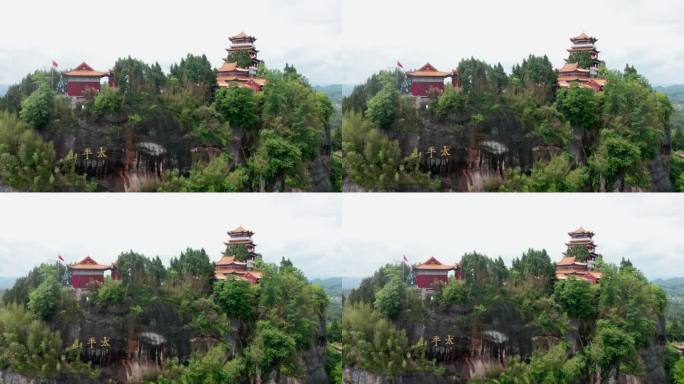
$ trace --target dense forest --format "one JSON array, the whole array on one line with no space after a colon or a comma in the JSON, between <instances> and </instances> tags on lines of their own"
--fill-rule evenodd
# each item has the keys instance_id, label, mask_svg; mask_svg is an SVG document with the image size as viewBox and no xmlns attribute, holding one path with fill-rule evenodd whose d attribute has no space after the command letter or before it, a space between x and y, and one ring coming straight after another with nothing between
<instances>
[{"instance_id":1,"label":"dense forest","mask_svg":"<svg viewBox=\"0 0 684 384\"><path fill-rule=\"evenodd\" d=\"M601 68L599 75L608 81L601 93L574 85L569 88L556 88L557 73L548 58L530 55L507 74L500 64L492 65L474 58L462 60L458 65L459 87L447 86L443 92L434 89L422 102L406 94L406 74L399 70L378 72L343 100L343 173L345 191L547 191L570 192L609 191L680 191L684 189L684 122L666 95L655 91L633 67L628 66L622 71Z\"/></svg>"},{"instance_id":2,"label":"dense forest","mask_svg":"<svg viewBox=\"0 0 684 384\"><path fill-rule=\"evenodd\" d=\"M465 280L451 279L427 294L414 286L415 277L399 265L387 265L365 280L346 300L343 321L343 358L345 382L370 383L390 383L400 379L405 383L446 383L461 382L502 383L580 383L632 382L630 378L637 378L646 383L684 383L684 359L668 342L681 341L679 332L665 326L665 314L670 304L664 290L651 283L626 259L619 266L598 261L597 268L603 275L597 284L571 278L566 281L555 281L554 266L546 251L528 250L507 267L501 258L493 259L478 253L468 253L460 261Z\"/></svg>"},{"instance_id":3,"label":"dense forest","mask_svg":"<svg viewBox=\"0 0 684 384\"><path fill-rule=\"evenodd\" d=\"M258 76L267 80L260 92L241 87L216 88L216 73L206 56L187 55L165 73L158 64L148 64L130 57L118 59L112 70L116 87L105 87L99 92L89 92L83 100L76 102L62 95L61 73L55 70L37 71L11 87L0 100L0 188L24 191L201 191L223 192L234 191L333 191L341 189L341 144L339 130L339 112L325 93L314 90L305 77L288 65L281 71L259 67Z\"/></svg>"},{"instance_id":4,"label":"dense forest","mask_svg":"<svg viewBox=\"0 0 684 384\"><path fill-rule=\"evenodd\" d=\"M278 265L257 260L256 267L265 273L257 284L232 278L214 281L214 266L204 250L186 249L166 267L158 257L152 258L130 251L119 255L115 263L123 273L119 280L106 279L104 284L92 283L90 289L80 295L68 285L69 276L62 264L44 264L34 269L4 293L0 307L0 375L17 375L38 381L95 383L118 382L161 383L338 383L341 379L341 351L328 343L328 330L333 341L341 338L340 325L326 325L329 297L320 286L310 284L301 272L286 258Z\"/></svg>"}]
</instances>

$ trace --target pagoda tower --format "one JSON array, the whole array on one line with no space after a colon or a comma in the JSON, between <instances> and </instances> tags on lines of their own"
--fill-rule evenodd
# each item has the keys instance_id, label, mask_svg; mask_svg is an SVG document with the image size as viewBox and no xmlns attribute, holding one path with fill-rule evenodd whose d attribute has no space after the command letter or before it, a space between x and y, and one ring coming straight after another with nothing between
<instances>
[{"instance_id":1,"label":"pagoda tower","mask_svg":"<svg viewBox=\"0 0 684 384\"><path fill-rule=\"evenodd\" d=\"M256 244L253 242L252 237L254 233L250 230L246 229L241 225L236 228L226 233L229 235L229 240L223 244L230 246L245 245L247 250L250 254L254 254Z\"/></svg>"},{"instance_id":2,"label":"pagoda tower","mask_svg":"<svg viewBox=\"0 0 684 384\"><path fill-rule=\"evenodd\" d=\"M585 280L595 283L600 279L602 273L594 271L594 264L599 255L595 253L596 245L593 240L594 233L582 227L568 233L570 240L566 243L567 249L563 256L562 260L556 264L556 278L559 280L567 280L569 276L573 276L578 279ZM578 248L584 248L588 251L587 259L582 261L578 260L576 256L572 256Z\"/></svg>"},{"instance_id":3,"label":"pagoda tower","mask_svg":"<svg viewBox=\"0 0 684 384\"><path fill-rule=\"evenodd\" d=\"M598 39L594 37L590 36L583 32L583 33L578 36L569 38L573 45L568 51L570 55L579 53L588 52L590 53L592 62L589 68L584 68L590 70L590 75L593 77L597 75L600 66L603 62L599 60L598 55L600 51L598 51L595 45Z\"/></svg>"},{"instance_id":4,"label":"pagoda tower","mask_svg":"<svg viewBox=\"0 0 684 384\"><path fill-rule=\"evenodd\" d=\"M227 253L216 262L215 271L215 280L225 280L229 278L235 278L247 281L254 284L262 277L262 272L258 270L254 269L257 255L254 251L256 244L252 241L253 232L241 226L227 232L229 236L229 240L224 243L228 248ZM230 247L244 245L249 253L247 259L243 261L239 261L235 255L228 254Z\"/></svg>"},{"instance_id":5,"label":"pagoda tower","mask_svg":"<svg viewBox=\"0 0 684 384\"><path fill-rule=\"evenodd\" d=\"M216 69L217 75L217 87L227 87L236 86L251 89L258 93L266 83L266 78L256 77L257 71L257 66L264 62L258 59L258 51L254 45L255 37L241 32L240 34L230 37L231 46L225 50L229 53L229 57L221 67ZM250 59L250 63L246 68L240 67L238 62L232 61L228 61L232 53L247 52Z\"/></svg>"},{"instance_id":6,"label":"pagoda tower","mask_svg":"<svg viewBox=\"0 0 684 384\"><path fill-rule=\"evenodd\" d=\"M248 35L242 32L237 35L230 37L231 46L225 50L227 50L229 54L244 51L246 51L251 59L250 68L252 67L256 68L260 63L263 63L263 61L258 59L258 51L255 47L254 43L257 39L253 36Z\"/></svg>"},{"instance_id":7,"label":"pagoda tower","mask_svg":"<svg viewBox=\"0 0 684 384\"><path fill-rule=\"evenodd\" d=\"M606 83L605 79L598 77L599 66L603 63L598 57L599 52L595 45L597 39L586 34L587 33L583 33L578 36L570 38L573 45L567 50L572 57L575 54L590 53L591 61L588 68L584 68L580 63L573 61L570 57L566 60L566 64L559 70L559 75L557 85L563 88L569 87L573 84L577 84L580 88L590 88L597 92L601 91Z\"/></svg>"},{"instance_id":8,"label":"pagoda tower","mask_svg":"<svg viewBox=\"0 0 684 384\"><path fill-rule=\"evenodd\" d=\"M571 237L570 238L569 242L565 243L569 250L576 247L585 247L589 253L589 260L593 261L599 256L594 252L597 246L594 242L593 238L595 234L589 230L582 227L579 228L567 234Z\"/></svg>"}]
</instances>

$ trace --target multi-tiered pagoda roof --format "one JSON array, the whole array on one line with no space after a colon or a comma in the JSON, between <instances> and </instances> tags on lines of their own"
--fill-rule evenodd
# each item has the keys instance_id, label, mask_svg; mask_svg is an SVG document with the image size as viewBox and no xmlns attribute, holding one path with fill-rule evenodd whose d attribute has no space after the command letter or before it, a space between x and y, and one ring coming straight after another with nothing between
<instances>
[{"instance_id":1,"label":"multi-tiered pagoda roof","mask_svg":"<svg viewBox=\"0 0 684 384\"><path fill-rule=\"evenodd\" d=\"M566 244L568 250L564 255L560 262L556 263L556 278L559 280L567 280L570 276L574 276L575 278L589 281L593 283L597 282L602 277L601 273L594 270L594 263L598 256L595 252L596 246L593 240L594 233L580 226L579 228L568 233L570 239ZM587 257L586 261L577 260L577 256L572 256L578 247L582 247L586 249Z\"/></svg>"},{"instance_id":2,"label":"multi-tiered pagoda roof","mask_svg":"<svg viewBox=\"0 0 684 384\"><path fill-rule=\"evenodd\" d=\"M603 62L598 58L599 52L595 45L597 38L590 36L585 33L583 33L578 36L570 38L573 45L567 51L571 54L586 52L590 54L591 58L591 63L589 68L583 68L576 62L572 62L568 61L559 71L558 84L559 87L569 87L576 83L579 87L586 88L590 88L596 91L602 90L606 83L606 80L598 77L598 71L600 66Z\"/></svg>"},{"instance_id":3,"label":"multi-tiered pagoda roof","mask_svg":"<svg viewBox=\"0 0 684 384\"><path fill-rule=\"evenodd\" d=\"M249 254L244 261L237 260L235 255L226 254L216 262L215 273L215 279L220 280L224 280L232 277L248 281L255 284L263 275L261 271L255 269L255 264L257 256L254 251L256 245L252 239L254 232L241 226L227 232L229 236L229 240L224 243L227 247L236 246L245 246Z\"/></svg>"},{"instance_id":4,"label":"multi-tiered pagoda roof","mask_svg":"<svg viewBox=\"0 0 684 384\"><path fill-rule=\"evenodd\" d=\"M231 45L226 50L231 54L239 52L246 52L250 58L250 62L248 68L239 67L237 62L227 62L217 70L217 87L226 87L235 86L252 89L258 92L266 83L266 79L262 78L256 76L256 67L264 61L258 59L258 50L254 47L255 37L241 32L240 34L230 37Z\"/></svg>"}]
</instances>

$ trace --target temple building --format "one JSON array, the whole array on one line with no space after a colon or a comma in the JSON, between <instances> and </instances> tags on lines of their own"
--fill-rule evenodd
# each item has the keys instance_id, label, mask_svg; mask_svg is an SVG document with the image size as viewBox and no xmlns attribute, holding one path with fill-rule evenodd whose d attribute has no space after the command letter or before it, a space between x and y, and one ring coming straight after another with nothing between
<instances>
[{"instance_id":1,"label":"temple building","mask_svg":"<svg viewBox=\"0 0 684 384\"><path fill-rule=\"evenodd\" d=\"M241 226L228 232L229 240L225 243L228 247L244 245L248 253L247 257L242 261L237 259L237 255L224 255L221 259L216 262L215 273L215 279L220 280L225 280L232 277L248 281L253 284L257 282L262 276L262 272L255 269L256 259L258 255L255 252L255 244L252 239L253 232Z\"/></svg>"},{"instance_id":2,"label":"temple building","mask_svg":"<svg viewBox=\"0 0 684 384\"><path fill-rule=\"evenodd\" d=\"M73 288L80 289L87 289L90 282L95 281L101 284L104 283L105 271L110 270L112 271L112 278L117 281L118 275L116 272L116 267L113 265L106 265L97 263L96 261L89 256L86 257L77 263L66 265L71 274L71 284Z\"/></svg>"},{"instance_id":3,"label":"temple building","mask_svg":"<svg viewBox=\"0 0 684 384\"><path fill-rule=\"evenodd\" d=\"M432 89L444 90L444 79L448 77L452 77L452 83L456 88L458 85L458 77L453 73L439 71L428 62L419 69L407 72L406 73L410 86L411 95L417 97L424 97L428 96L428 92Z\"/></svg>"},{"instance_id":4,"label":"temple building","mask_svg":"<svg viewBox=\"0 0 684 384\"><path fill-rule=\"evenodd\" d=\"M596 245L593 240L594 233L582 227L581 227L569 233L570 241L566 243L567 249L562 260L556 264L556 278L559 280L567 280L569 276L575 276L575 278L589 281L595 284L601 277L601 273L594 271L594 264L599 255L595 253ZM577 257L572 255L582 248L586 249L586 260L583 261L577 260Z\"/></svg>"},{"instance_id":5,"label":"temple building","mask_svg":"<svg viewBox=\"0 0 684 384\"><path fill-rule=\"evenodd\" d=\"M427 289L432 289L434 284L437 282L447 283L449 278L449 272L454 270L454 278L458 280L463 280L463 274L461 270L460 264L443 264L434 257L431 257L422 263L413 265L413 269L416 277L416 284L418 288Z\"/></svg>"},{"instance_id":6,"label":"temple building","mask_svg":"<svg viewBox=\"0 0 684 384\"><path fill-rule=\"evenodd\" d=\"M570 55L588 52L591 58L591 62L588 68L584 68L578 63L569 61L559 70L558 87L569 87L573 84L577 84L581 87L586 88L590 88L598 92L602 90L607 80L598 77L598 70L603 61L599 60L598 56L599 52L596 47L595 44L598 39L587 35L586 33L582 33L581 35L571 38L572 46L568 51Z\"/></svg>"},{"instance_id":7,"label":"temple building","mask_svg":"<svg viewBox=\"0 0 684 384\"><path fill-rule=\"evenodd\" d=\"M67 71L61 73L66 83L66 93L68 97L80 98L84 97L87 89L93 89L97 91L101 90L101 79L108 76L110 84L114 80L110 72L105 72L97 71L84 62L74 69Z\"/></svg>"},{"instance_id":8,"label":"temple building","mask_svg":"<svg viewBox=\"0 0 684 384\"><path fill-rule=\"evenodd\" d=\"M247 35L244 31L236 35L229 38L231 46L225 50L229 53L246 52L250 58L251 62L249 67L252 68L253 67L255 68L264 61L258 59L258 53L259 51L255 49L254 43L257 39L255 37Z\"/></svg>"},{"instance_id":9,"label":"temple building","mask_svg":"<svg viewBox=\"0 0 684 384\"><path fill-rule=\"evenodd\" d=\"M264 62L257 57L259 51L254 46L255 37L246 34L242 31L240 34L230 37L231 45L227 50L230 55L242 52L246 52L250 60L250 65L246 68L239 67L238 62L230 62L226 61L223 66L217 69L217 86L222 87L238 86L252 89L258 92L266 84L266 79L255 76L259 64Z\"/></svg>"},{"instance_id":10,"label":"temple building","mask_svg":"<svg viewBox=\"0 0 684 384\"><path fill-rule=\"evenodd\" d=\"M228 242L223 243L227 246L246 245L247 251L253 254L255 249L256 244L253 242L252 237L254 233L241 225L235 229L228 232L229 238Z\"/></svg>"}]
</instances>

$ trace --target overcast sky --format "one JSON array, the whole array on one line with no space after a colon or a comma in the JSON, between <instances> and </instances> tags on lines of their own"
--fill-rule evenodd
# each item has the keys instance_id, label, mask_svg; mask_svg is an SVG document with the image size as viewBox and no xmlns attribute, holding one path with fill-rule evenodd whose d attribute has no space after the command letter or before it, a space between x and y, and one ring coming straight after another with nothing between
<instances>
[{"instance_id":1,"label":"overcast sky","mask_svg":"<svg viewBox=\"0 0 684 384\"><path fill-rule=\"evenodd\" d=\"M47 68L54 57L64 70L85 61L101 71L110 68L118 57L131 55L149 62L158 61L165 69L187 53L206 54L215 66L221 65L230 36L243 30L257 37L257 47L269 67L282 68L285 62L292 63L315 83L360 83L377 70L393 67L398 59L408 68L415 68L429 61L440 70L454 69L462 58L474 56L493 63L501 62L507 71L529 54L547 55L556 66L561 66L570 44L568 38L584 31L599 38L598 46L609 67L622 69L626 63L633 64L656 85L684 83L684 3L680 0L601 0L589 2L571 2L555 0L482 0L474 1L430 0L258 0L250 1L170 0L166 2L122 0L113 3L100 0L74 0L66 3L47 0L12 0L4 4L0 33L0 83L14 83L36 68Z\"/></svg>"},{"instance_id":2,"label":"overcast sky","mask_svg":"<svg viewBox=\"0 0 684 384\"><path fill-rule=\"evenodd\" d=\"M684 276L680 267L684 261L684 199L681 195L647 194L368 194L79 194L1 194L0 199L0 276L21 276L42 262L55 262L58 253L71 263L89 255L101 263L113 262L119 253L131 249L151 257L158 255L166 262L188 247L205 248L213 261L219 258L227 238L226 231L241 224L253 230L257 249L268 262L278 262L282 256L289 258L310 277L364 277L388 262L399 262L404 253L412 264L434 256L444 262L456 263L465 252L478 251L492 257L502 256L507 263L529 248L546 249L554 261L560 260L569 231L581 226L594 230L598 251L610 262L619 262L622 257L630 258L649 278Z\"/></svg>"},{"instance_id":3,"label":"overcast sky","mask_svg":"<svg viewBox=\"0 0 684 384\"><path fill-rule=\"evenodd\" d=\"M554 0L498 0L454 1L446 0L417 2L406 0L343 0L343 35L346 59L355 58L354 70L347 73L349 82L369 74L368 68L393 67L398 58L406 68L416 68L429 61L440 70L454 69L461 59L473 56L492 63L501 62L507 71L530 54L547 55L558 68L564 63L570 43L569 37L578 35L583 31L599 38L598 45L602 57L610 68L624 68L625 63L636 65L637 69L648 77L654 85L684 83L684 5L681 0L602 0L587 2L573 2Z\"/></svg>"},{"instance_id":4,"label":"overcast sky","mask_svg":"<svg viewBox=\"0 0 684 384\"><path fill-rule=\"evenodd\" d=\"M266 262L279 262L282 256L289 258L310 277L337 275L338 266L333 262L340 259L339 244L341 194L335 194L140 194L0 194L0 276L22 276L42 262L55 262L59 253L70 263L89 255L101 263L112 263L121 252L133 250L150 257L159 256L167 265L170 257L176 257L188 247L205 249L213 261L218 260L225 249L226 232L240 225L252 230L257 252L262 253Z\"/></svg>"},{"instance_id":5,"label":"overcast sky","mask_svg":"<svg viewBox=\"0 0 684 384\"><path fill-rule=\"evenodd\" d=\"M49 68L52 59L56 59L62 69L71 68L85 61L96 69L107 70L113 66L117 58L130 55L148 62L158 61L165 70L188 53L205 54L215 66L220 66L227 54L225 50L230 44L228 37L243 31L257 37L256 45L260 56L269 67L282 69L286 62L293 64L312 81L324 83L333 82L344 67L338 60L338 40L341 29L339 0L274 0L224 1L202 0L185 1L177 0L157 1L119 0L114 2L99 0L72 0L65 2L46 0L10 0L3 3L0 25L0 83L14 83L37 68Z\"/></svg>"},{"instance_id":6,"label":"overcast sky","mask_svg":"<svg viewBox=\"0 0 684 384\"><path fill-rule=\"evenodd\" d=\"M380 266L390 262L399 262L405 253L412 265L433 256L445 263L457 263L464 253L475 251L494 257L502 256L509 266L513 258L518 257L529 248L547 249L553 261L559 261L569 237L567 233L581 226L594 231L598 250L608 262L619 262L622 257L628 258L650 278L684 276L684 235L684 197L680 195L646 194L369 194L358 195L344 194L342 256L350 261L343 264L345 274L352 276L369 275Z\"/></svg>"}]
</instances>

